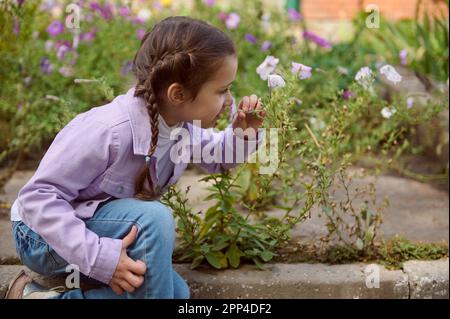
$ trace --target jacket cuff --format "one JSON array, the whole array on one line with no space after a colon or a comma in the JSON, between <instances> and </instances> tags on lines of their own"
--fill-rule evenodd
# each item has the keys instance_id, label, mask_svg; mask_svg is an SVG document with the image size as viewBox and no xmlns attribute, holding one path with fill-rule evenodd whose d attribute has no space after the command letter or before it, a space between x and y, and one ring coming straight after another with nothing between
<instances>
[{"instance_id":1,"label":"jacket cuff","mask_svg":"<svg viewBox=\"0 0 450 319\"><path fill-rule=\"evenodd\" d=\"M97 258L93 267L88 277L90 277L108 285L112 278L118 264L121 252L122 246L122 239L115 239L104 237L100 238L100 249Z\"/></svg>"}]
</instances>

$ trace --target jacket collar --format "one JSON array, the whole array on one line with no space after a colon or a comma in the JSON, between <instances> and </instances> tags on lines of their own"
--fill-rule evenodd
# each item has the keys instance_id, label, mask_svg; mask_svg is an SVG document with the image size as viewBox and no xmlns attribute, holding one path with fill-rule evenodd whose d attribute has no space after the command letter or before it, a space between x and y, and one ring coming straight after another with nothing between
<instances>
[{"instance_id":1,"label":"jacket collar","mask_svg":"<svg viewBox=\"0 0 450 319\"><path fill-rule=\"evenodd\" d=\"M140 98L134 96L135 87L129 89L125 96L125 102L127 109L130 121L131 128L133 141L133 151L135 155L147 155L150 146L151 132L151 128L148 114L146 109L144 100Z\"/></svg>"},{"instance_id":2,"label":"jacket collar","mask_svg":"<svg viewBox=\"0 0 450 319\"><path fill-rule=\"evenodd\" d=\"M145 103L142 98L134 97L135 88L131 87L127 92L125 96L124 103L126 106L128 112L132 134L133 142L133 151L135 155L141 155L145 156L148 152L150 147L151 135L151 126ZM184 128L188 128L186 121L183 125Z\"/></svg>"}]
</instances>

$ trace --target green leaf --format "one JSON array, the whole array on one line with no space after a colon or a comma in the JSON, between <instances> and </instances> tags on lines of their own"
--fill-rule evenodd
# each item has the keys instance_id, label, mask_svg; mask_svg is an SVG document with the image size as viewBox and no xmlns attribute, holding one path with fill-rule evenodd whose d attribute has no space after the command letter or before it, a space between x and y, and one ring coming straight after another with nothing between
<instances>
[{"instance_id":1,"label":"green leaf","mask_svg":"<svg viewBox=\"0 0 450 319\"><path fill-rule=\"evenodd\" d=\"M216 252L211 252L207 254L205 256L208 262L214 267L218 269L226 268L227 266L228 265L226 256L221 252L219 251L214 251Z\"/></svg>"},{"instance_id":2,"label":"green leaf","mask_svg":"<svg viewBox=\"0 0 450 319\"><path fill-rule=\"evenodd\" d=\"M271 260L275 254L269 251L266 250L262 252L261 253L260 255L264 262L267 262Z\"/></svg>"},{"instance_id":3,"label":"green leaf","mask_svg":"<svg viewBox=\"0 0 450 319\"><path fill-rule=\"evenodd\" d=\"M233 268L237 268L239 266L240 262L240 257L245 255L244 254L240 249L239 249L235 243L231 245L226 253L229 263Z\"/></svg>"},{"instance_id":4,"label":"green leaf","mask_svg":"<svg viewBox=\"0 0 450 319\"><path fill-rule=\"evenodd\" d=\"M191 269L195 269L204 259L204 256L202 255L198 256L193 260L193 261L190 267Z\"/></svg>"},{"instance_id":5,"label":"green leaf","mask_svg":"<svg viewBox=\"0 0 450 319\"><path fill-rule=\"evenodd\" d=\"M253 262L254 262L258 269L262 270L266 270L265 269L263 265L259 260L257 257L253 257L255 258L252 258Z\"/></svg>"}]
</instances>

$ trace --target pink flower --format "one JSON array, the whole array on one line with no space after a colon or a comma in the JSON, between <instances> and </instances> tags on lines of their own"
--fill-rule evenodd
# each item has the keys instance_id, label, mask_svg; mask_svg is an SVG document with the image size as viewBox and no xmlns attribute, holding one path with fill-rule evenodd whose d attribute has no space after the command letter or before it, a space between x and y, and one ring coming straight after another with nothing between
<instances>
[{"instance_id":1,"label":"pink flower","mask_svg":"<svg viewBox=\"0 0 450 319\"><path fill-rule=\"evenodd\" d=\"M344 100L348 100L352 98L353 96L354 98L354 93L347 89L344 89L343 94L342 92L342 97Z\"/></svg>"},{"instance_id":2,"label":"pink flower","mask_svg":"<svg viewBox=\"0 0 450 319\"><path fill-rule=\"evenodd\" d=\"M93 30L85 33L81 33L80 37L80 41L91 41L95 39L96 34L96 30L95 29Z\"/></svg>"},{"instance_id":3,"label":"pink flower","mask_svg":"<svg viewBox=\"0 0 450 319\"><path fill-rule=\"evenodd\" d=\"M228 18L228 14L222 11L218 13L218 16L219 20L224 21L226 21Z\"/></svg>"},{"instance_id":4,"label":"pink flower","mask_svg":"<svg viewBox=\"0 0 450 319\"><path fill-rule=\"evenodd\" d=\"M230 14L226 20L225 22L228 29L232 30L237 28L240 22L240 17L237 13L233 12L234 13L230 13Z\"/></svg>"},{"instance_id":5,"label":"pink flower","mask_svg":"<svg viewBox=\"0 0 450 319\"><path fill-rule=\"evenodd\" d=\"M62 22L58 20L55 20L50 23L46 30L49 34L52 37L56 36L64 32L64 26Z\"/></svg>"},{"instance_id":6,"label":"pink flower","mask_svg":"<svg viewBox=\"0 0 450 319\"><path fill-rule=\"evenodd\" d=\"M292 74L297 75L301 78L299 79L306 79L311 77L311 74L312 68L308 66L299 63L293 62L292 63L292 68L291 70Z\"/></svg>"},{"instance_id":7,"label":"pink flower","mask_svg":"<svg viewBox=\"0 0 450 319\"><path fill-rule=\"evenodd\" d=\"M137 36L139 40L142 40L144 37L146 33L146 30L141 28L137 30L136 33Z\"/></svg>"},{"instance_id":8,"label":"pink flower","mask_svg":"<svg viewBox=\"0 0 450 319\"><path fill-rule=\"evenodd\" d=\"M302 19L302 15L296 10L292 8L289 8L288 11L288 16L290 21L296 22L301 20Z\"/></svg>"},{"instance_id":9,"label":"pink flower","mask_svg":"<svg viewBox=\"0 0 450 319\"><path fill-rule=\"evenodd\" d=\"M118 11L119 11L119 15L123 17L126 17L130 15L131 11L129 7L127 6L121 6Z\"/></svg>"},{"instance_id":10,"label":"pink flower","mask_svg":"<svg viewBox=\"0 0 450 319\"><path fill-rule=\"evenodd\" d=\"M215 0L204 0L204 2L206 5L211 7L215 5Z\"/></svg>"}]
</instances>

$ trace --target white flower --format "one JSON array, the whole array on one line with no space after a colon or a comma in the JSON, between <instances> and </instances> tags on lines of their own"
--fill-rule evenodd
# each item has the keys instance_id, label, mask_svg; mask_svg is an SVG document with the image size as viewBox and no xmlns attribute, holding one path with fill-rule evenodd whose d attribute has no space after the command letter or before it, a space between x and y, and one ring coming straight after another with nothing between
<instances>
[{"instance_id":1,"label":"white flower","mask_svg":"<svg viewBox=\"0 0 450 319\"><path fill-rule=\"evenodd\" d=\"M148 9L144 8L140 10L139 11L137 15L137 16L140 20L144 21L144 22L149 20L152 15L151 11Z\"/></svg>"},{"instance_id":2,"label":"white flower","mask_svg":"<svg viewBox=\"0 0 450 319\"><path fill-rule=\"evenodd\" d=\"M393 115L396 113L396 109L392 107L391 108L385 107L381 110L381 114L384 118L388 119Z\"/></svg>"},{"instance_id":3,"label":"white flower","mask_svg":"<svg viewBox=\"0 0 450 319\"><path fill-rule=\"evenodd\" d=\"M268 75L272 73L275 69L279 61L280 60L272 56L267 56L263 63L258 66L256 70L257 74L259 74L262 80L266 81L268 77Z\"/></svg>"},{"instance_id":4,"label":"white flower","mask_svg":"<svg viewBox=\"0 0 450 319\"><path fill-rule=\"evenodd\" d=\"M293 62L292 61L292 66L291 71L294 75L298 75L300 78L301 79L306 79L311 77L311 74L312 68L308 66L299 63Z\"/></svg>"},{"instance_id":5,"label":"white flower","mask_svg":"<svg viewBox=\"0 0 450 319\"><path fill-rule=\"evenodd\" d=\"M397 72L393 66L389 65L383 65L379 70L381 74L385 75L387 79L395 84L399 83L402 80L402 76Z\"/></svg>"},{"instance_id":6,"label":"white flower","mask_svg":"<svg viewBox=\"0 0 450 319\"><path fill-rule=\"evenodd\" d=\"M366 89L370 87L370 86L373 81L373 75L372 70L368 67L362 67L357 73L355 77L355 80Z\"/></svg>"},{"instance_id":7,"label":"white flower","mask_svg":"<svg viewBox=\"0 0 450 319\"><path fill-rule=\"evenodd\" d=\"M285 83L284 79L280 76L275 74L272 74L268 75L268 86L271 88L284 87L286 83Z\"/></svg>"}]
</instances>

